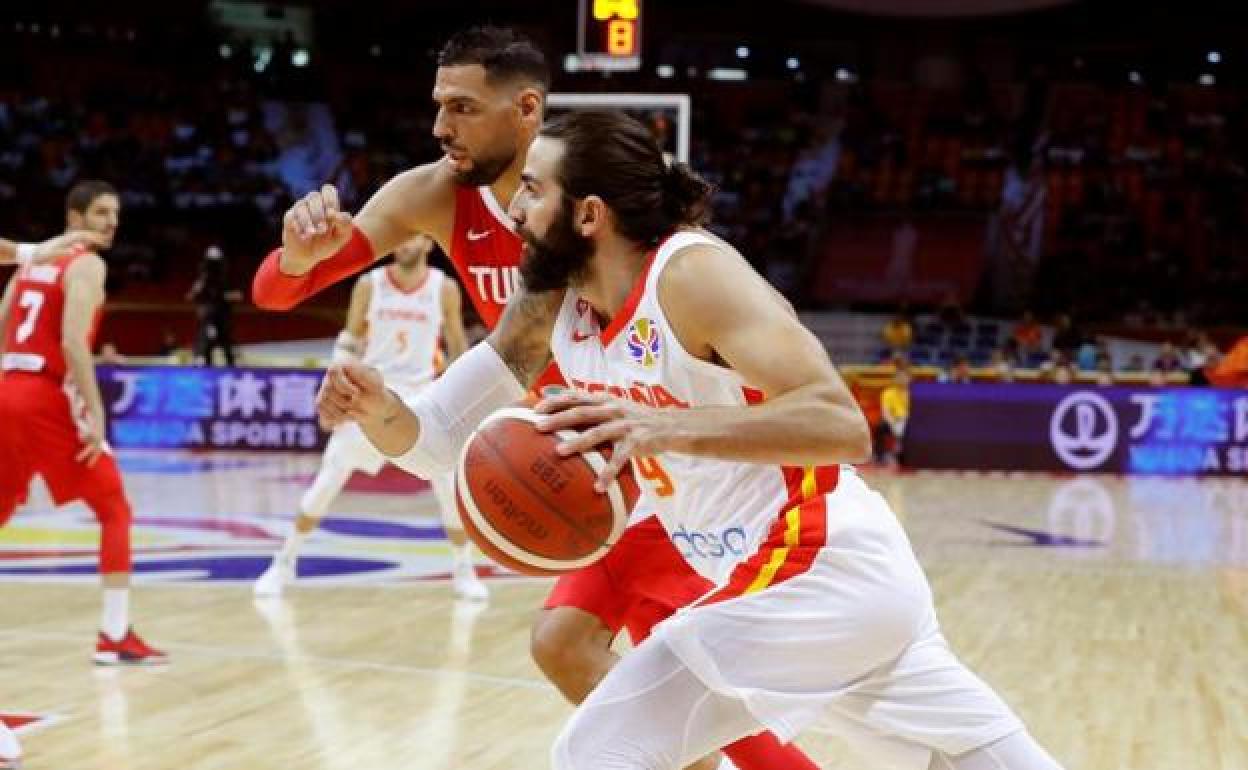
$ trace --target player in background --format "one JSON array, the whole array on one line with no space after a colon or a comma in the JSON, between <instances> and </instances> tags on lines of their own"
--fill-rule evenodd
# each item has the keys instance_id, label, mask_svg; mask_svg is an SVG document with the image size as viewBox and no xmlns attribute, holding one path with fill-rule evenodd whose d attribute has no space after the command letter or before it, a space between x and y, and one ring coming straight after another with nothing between
<instances>
[{"instance_id":1,"label":"player in background","mask_svg":"<svg viewBox=\"0 0 1248 770\"><path fill-rule=\"evenodd\" d=\"M445 340L446 358L452 361L466 350L460 291L455 281L427 263L434 244L428 236L416 235L395 249L393 265L377 268L356 279L344 328L334 345L333 362L361 362L386 372L387 380L403 398L413 398L446 365L439 344ZM297 555L307 537L318 525L355 470L375 475L388 462L352 422L334 428L315 479L303 497L293 526L270 566L253 585L257 596L276 596L295 579ZM448 475L430 479L453 553L452 584L457 597L480 601L489 598L487 589L474 572L471 545L464 534L454 498L452 482Z\"/></svg>"},{"instance_id":2,"label":"player in background","mask_svg":"<svg viewBox=\"0 0 1248 770\"><path fill-rule=\"evenodd\" d=\"M105 439L105 413L95 373L91 349L105 297L106 262L92 249L80 244L47 264L26 264L13 275L0 302L0 524L6 523L26 499L30 480L40 474L57 506L80 499L93 511L101 526L99 569L103 588L103 604L94 658L97 665L165 663L166 654L145 644L129 625L129 592L131 569L131 510L116 461ZM100 248L110 248L119 223L120 200L113 186L101 181L81 181L70 189L66 203L67 235L86 228L98 234Z\"/></svg>"},{"instance_id":3,"label":"player in background","mask_svg":"<svg viewBox=\"0 0 1248 770\"><path fill-rule=\"evenodd\" d=\"M354 217L341 209L336 190L328 185L297 202L284 217L281 247L266 257L253 282L253 299L259 307L284 310L366 266L415 232L429 233L447 253L484 323L493 329L519 282L522 243L504 207L519 188L527 150L540 128L550 78L542 52L509 29L471 29L453 37L440 52L433 95L439 110L432 130L446 153L440 160L406 171L387 182ZM538 666L571 702L579 704L619 659L610 646L618 632L627 630L635 643L645 637L654 625L705 591L707 583L686 565L668 535L652 516L642 516L603 562L559 579L533 625L531 651ZM724 751L740 770L812 770L816 767L796 746L782 746L766 733L743 740ZM535 372L537 387L560 380ZM714 757L698 768L714 767Z\"/></svg>"}]
</instances>

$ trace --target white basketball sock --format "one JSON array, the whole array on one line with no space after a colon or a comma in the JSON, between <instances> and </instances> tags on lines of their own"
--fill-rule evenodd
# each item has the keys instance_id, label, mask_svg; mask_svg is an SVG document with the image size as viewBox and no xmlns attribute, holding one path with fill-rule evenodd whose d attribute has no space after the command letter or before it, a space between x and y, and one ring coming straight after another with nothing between
<instances>
[{"instance_id":1,"label":"white basketball sock","mask_svg":"<svg viewBox=\"0 0 1248 770\"><path fill-rule=\"evenodd\" d=\"M292 559L296 558L308 536L308 533L302 533L292 527L292 531L288 534L279 551L279 557L285 559Z\"/></svg>"},{"instance_id":2,"label":"white basketball sock","mask_svg":"<svg viewBox=\"0 0 1248 770\"><path fill-rule=\"evenodd\" d=\"M461 545L452 545L453 562L457 565L473 565L472 545L469 541Z\"/></svg>"},{"instance_id":3,"label":"white basketball sock","mask_svg":"<svg viewBox=\"0 0 1248 770\"><path fill-rule=\"evenodd\" d=\"M128 629L129 589L104 589L100 629L111 640L118 641L124 637Z\"/></svg>"}]
</instances>

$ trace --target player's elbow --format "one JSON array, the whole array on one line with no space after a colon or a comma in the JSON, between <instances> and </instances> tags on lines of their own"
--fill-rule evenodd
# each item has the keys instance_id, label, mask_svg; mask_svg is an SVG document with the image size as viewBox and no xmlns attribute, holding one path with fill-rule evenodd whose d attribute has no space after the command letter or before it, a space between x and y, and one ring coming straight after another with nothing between
<instances>
[{"instance_id":1,"label":"player's elbow","mask_svg":"<svg viewBox=\"0 0 1248 770\"><path fill-rule=\"evenodd\" d=\"M872 439L870 427L860 407L851 395L842 388L828 386L819 393L820 401L826 413L820 422L827 431L825 443L827 456L824 460L824 464L847 463L859 463L867 461L872 456Z\"/></svg>"}]
</instances>

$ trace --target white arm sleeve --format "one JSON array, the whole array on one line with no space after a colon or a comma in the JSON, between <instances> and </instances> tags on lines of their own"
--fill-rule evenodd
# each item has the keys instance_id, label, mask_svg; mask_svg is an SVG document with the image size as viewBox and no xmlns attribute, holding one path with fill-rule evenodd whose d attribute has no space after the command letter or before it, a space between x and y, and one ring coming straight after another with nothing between
<instances>
[{"instance_id":1,"label":"white arm sleeve","mask_svg":"<svg viewBox=\"0 0 1248 770\"><path fill-rule=\"evenodd\" d=\"M526 390L516 379L506 364L488 342L481 342L454 361L440 377L405 403L419 420L420 430L416 443L404 453L390 458L393 463L409 473L426 478L453 471L460 453L476 426L497 409L512 405L526 395Z\"/></svg>"}]
</instances>

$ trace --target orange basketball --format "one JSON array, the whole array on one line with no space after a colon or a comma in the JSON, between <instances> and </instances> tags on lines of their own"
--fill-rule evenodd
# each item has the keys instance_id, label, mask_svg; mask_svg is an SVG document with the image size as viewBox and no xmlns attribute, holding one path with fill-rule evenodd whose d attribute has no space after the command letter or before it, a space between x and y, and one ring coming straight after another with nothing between
<instances>
[{"instance_id":1,"label":"orange basketball","mask_svg":"<svg viewBox=\"0 0 1248 770\"><path fill-rule=\"evenodd\" d=\"M599 468L605 465L610 450L598 450L562 458L556 451L561 435L540 432L535 425L539 415L525 407L510 407L495 412L480 425L464 447L456 474L457 503L466 532L483 552L494 561L513 570L529 575L556 575L588 566L603 556L622 534L639 493L628 466L604 495L592 489Z\"/></svg>"}]
</instances>

